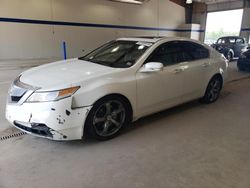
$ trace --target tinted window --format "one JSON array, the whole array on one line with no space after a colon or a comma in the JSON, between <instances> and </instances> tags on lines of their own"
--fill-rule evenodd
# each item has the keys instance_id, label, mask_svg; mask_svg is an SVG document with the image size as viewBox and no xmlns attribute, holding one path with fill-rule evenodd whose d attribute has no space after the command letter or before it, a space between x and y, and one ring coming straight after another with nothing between
<instances>
[{"instance_id":1,"label":"tinted window","mask_svg":"<svg viewBox=\"0 0 250 188\"><path fill-rule=\"evenodd\" d=\"M207 58L209 57L209 53L208 49L207 49L201 45L192 42L182 41L176 41L172 42L169 42L162 45L157 48L146 61L147 62L159 62L163 63L164 66L171 65L178 63L190 61Z\"/></svg>"},{"instance_id":2,"label":"tinted window","mask_svg":"<svg viewBox=\"0 0 250 188\"><path fill-rule=\"evenodd\" d=\"M235 39L233 38L220 38L222 39L218 39L217 43L220 44L230 44L231 42L231 44L235 43Z\"/></svg>"},{"instance_id":3,"label":"tinted window","mask_svg":"<svg viewBox=\"0 0 250 188\"><path fill-rule=\"evenodd\" d=\"M202 45L191 42L186 42L186 41L184 42L180 42L183 49L184 50L191 55L192 59L192 60L196 60L201 59L209 58L209 50L202 46Z\"/></svg>"},{"instance_id":4,"label":"tinted window","mask_svg":"<svg viewBox=\"0 0 250 188\"><path fill-rule=\"evenodd\" d=\"M236 41L237 44L244 44L244 40L240 38L239 37Z\"/></svg>"},{"instance_id":5,"label":"tinted window","mask_svg":"<svg viewBox=\"0 0 250 188\"><path fill-rule=\"evenodd\" d=\"M225 44L226 43L225 39L218 39L217 43L220 44Z\"/></svg>"},{"instance_id":6,"label":"tinted window","mask_svg":"<svg viewBox=\"0 0 250 188\"><path fill-rule=\"evenodd\" d=\"M237 42L236 39L237 38L222 38L218 39L217 43L220 44L235 44Z\"/></svg>"},{"instance_id":7,"label":"tinted window","mask_svg":"<svg viewBox=\"0 0 250 188\"><path fill-rule=\"evenodd\" d=\"M168 42L158 47L150 56L146 61L147 62L159 62L163 63L164 66L171 65L182 62L192 60L192 56L182 49L181 45L177 42Z\"/></svg>"},{"instance_id":8,"label":"tinted window","mask_svg":"<svg viewBox=\"0 0 250 188\"><path fill-rule=\"evenodd\" d=\"M230 44L234 44L236 39L234 38L229 38L229 42Z\"/></svg>"}]
</instances>

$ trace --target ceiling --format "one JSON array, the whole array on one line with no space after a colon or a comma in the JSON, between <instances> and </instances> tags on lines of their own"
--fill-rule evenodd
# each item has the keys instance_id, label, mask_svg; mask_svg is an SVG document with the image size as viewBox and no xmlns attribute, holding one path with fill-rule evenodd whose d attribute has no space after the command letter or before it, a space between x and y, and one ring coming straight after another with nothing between
<instances>
[{"instance_id":1,"label":"ceiling","mask_svg":"<svg viewBox=\"0 0 250 188\"><path fill-rule=\"evenodd\" d=\"M223 3L227 3L225 2L229 3L228 2L243 1L241 0L194 0L192 1L199 2L203 2L207 4L212 4Z\"/></svg>"},{"instance_id":2,"label":"ceiling","mask_svg":"<svg viewBox=\"0 0 250 188\"><path fill-rule=\"evenodd\" d=\"M191 0L194 2L199 2L208 4L212 4L227 3L235 2L239 1L237 2L241 2L244 0ZM108 0L111 1L123 2L137 4L142 4L148 1L151 1L149 0ZM186 5L185 4L186 0L170 0L178 4Z\"/></svg>"}]
</instances>

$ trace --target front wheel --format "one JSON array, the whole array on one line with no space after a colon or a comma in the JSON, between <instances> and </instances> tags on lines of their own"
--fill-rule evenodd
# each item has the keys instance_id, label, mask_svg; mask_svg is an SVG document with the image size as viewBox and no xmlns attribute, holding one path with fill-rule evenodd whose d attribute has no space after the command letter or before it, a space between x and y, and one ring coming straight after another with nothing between
<instances>
[{"instance_id":1,"label":"front wheel","mask_svg":"<svg viewBox=\"0 0 250 188\"><path fill-rule=\"evenodd\" d=\"M209 83L206 90L205 94L201 100L202 102L207 103L211 103L215 102L218 98L220 94L220 92L222 88L222 79L218 76L216 76L212 78Z\"/></svg>"},{"instance_id":2,"label":"front wheel","mask_svg":"<svg viewBox=\"0 0 250 188\"><path fill-rule=\"evenodd\" d=\"M233 55L232 52L228 52L226 55L226 57L229 62L233 59Z\"/></svg>"},{"instance_id":3,"label":"front wheel","mask_svg":"<svg viewBox=\"0 0 250 188\"><path fill-rule=\"evenodd\" d=\"M86 120L85 126L85 130L88 136L89 136L98 140L105 140L110 139L116 136L125 126L125 125L129 123L131 119L131 114L130 113L129 106L127 103L127 101L122 98L118 97L114 97L110 96L112 97L107 97L100 100L95 103L88 116Z\"/></svg>"}]
</instances>

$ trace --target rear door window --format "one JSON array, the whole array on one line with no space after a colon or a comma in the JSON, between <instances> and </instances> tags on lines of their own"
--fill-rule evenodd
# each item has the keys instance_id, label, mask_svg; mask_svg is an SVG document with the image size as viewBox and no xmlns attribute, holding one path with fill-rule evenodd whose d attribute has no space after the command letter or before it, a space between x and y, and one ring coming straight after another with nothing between
<instances>
[{"instance_id":1,"label":"rear door window","mask_svg":"<svg viewBox=\"0 0 250 188\"><path fill-rule=\"evenodd\" d=\"M192 42L187 41L183 41L181 42L180 42L183 49L185 51L192 57L192 60L196 60L209 58L209 50L203 46L199 44Z\"/></svg>"},{"instance_id":2,"label":"rear door window","mask_svg":"<svg viewBox=\"0 0 250 188\"><path fill-rule=\"evenodd\" d=\"M236 41L237 44L244 44L244 40L240 38L239 37Z\"/></svg>"},{"instance_id":3,"label":"rear door window","mask_svg":"<svg viewBox=\"0 0 250 188\"><path fill-rule=\"evenodd\" d=\"M185 41L172 41L161 45L152 53L146 61L147 62L159 62L163 63L164 66L172 65L183 62L187 62L196 60L209 58L209 50L201 45L197 44L193 42Z\"/></svg>"},{"instance_id":4,"label":"rear door window","mask_svg":"<svg viewBox=\"0 0 250 188\"><path fill-rule=\"evenodd\" d=\"M235 38L230 38L229 41L230 44L235 44L236 40Z\"/></svg>"}]
</instances>

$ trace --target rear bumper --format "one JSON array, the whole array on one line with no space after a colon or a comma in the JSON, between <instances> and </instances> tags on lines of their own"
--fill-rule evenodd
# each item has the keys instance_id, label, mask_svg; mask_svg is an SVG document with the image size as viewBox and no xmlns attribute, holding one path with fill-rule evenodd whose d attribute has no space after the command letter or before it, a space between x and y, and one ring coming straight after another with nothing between
<instances>
[{"instance_id":1,"label":"rear bumper","mask_svg":"<svg viewBox=\"0 0 250 188\"><path fill-rule=\"evenodd\" d=\"M19 129L30 134L41 137L47 138L53 140L70 140L81 139L83 135L84 126L85 120L91 108L91 106L74 109L71 108L72 99L71 97L62 100L53 102L31 103L24 103L20 105L19 104L7 103L6 108L6 117L9 122L14 126Z\"/></svg>"}]
</instances>

